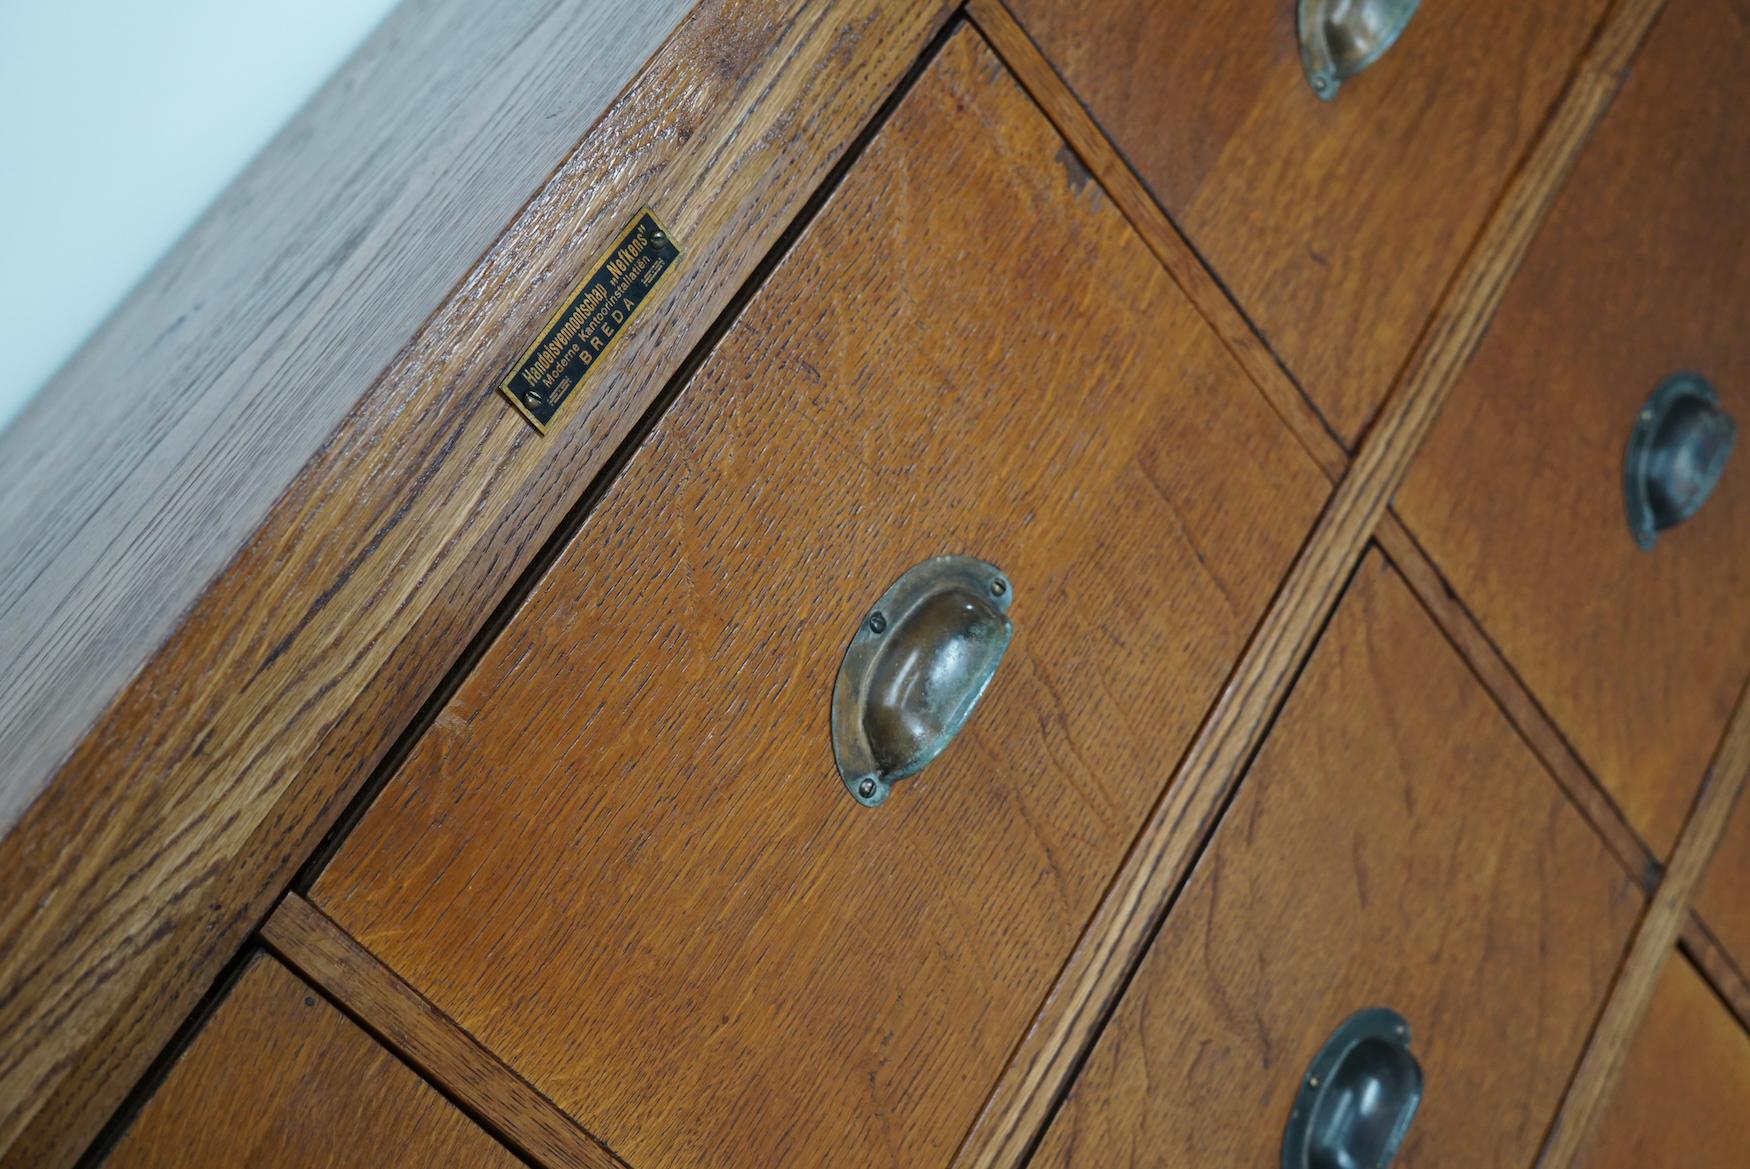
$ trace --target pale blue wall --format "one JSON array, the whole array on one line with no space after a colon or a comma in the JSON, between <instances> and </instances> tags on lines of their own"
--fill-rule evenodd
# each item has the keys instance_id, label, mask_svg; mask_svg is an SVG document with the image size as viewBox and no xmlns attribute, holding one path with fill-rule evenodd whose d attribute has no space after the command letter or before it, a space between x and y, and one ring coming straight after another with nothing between
<instances>
[{"instance_id":1,"label":"pale blue wall","mask_svg":"<svg viewBox=\"0 0 1750 1169\"><path fill-rule=\"evenodd\" d=\"M287 5L228 0L0 0L0 267L0 423L2 427L250 159L312 94L392 7L393 0L301 0Z\"/></svg>"}]
</instances>

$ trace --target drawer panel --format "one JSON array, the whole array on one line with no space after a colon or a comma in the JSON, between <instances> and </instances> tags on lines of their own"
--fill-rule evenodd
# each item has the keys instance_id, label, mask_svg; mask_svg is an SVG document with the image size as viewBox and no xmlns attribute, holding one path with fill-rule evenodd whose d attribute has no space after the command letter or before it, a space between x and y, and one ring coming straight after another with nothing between
<instances>
[{"instance_id":1,"label":"drawer panel","mask_svg":"<svg viewBox=\"0 0 1750 1169\"><path fill-rule=\"evenodd\" d=\"M1661 978L1647 1015L1633 1041L1590 1142L1578 1162L1581 1169L1650 1169L1670 1166L1685 1169L1742 1169L1750 1155L1750 1038L1687 960L1673 955Z\"/></svg>"},{"instance_id":2,"label":"drawer panel","mask_svg":"<svg viewBox=\"0 0 1750 1169\"><path fill-rule=\"evenodd\" d=\"M290 1166L320 1166L324 1169L377 1169L386 1163L411 1169L477 1166L481 1169L521 1169L522 1162L276 960L257 957L241 976L103 1163L106 1169L279 1169Z\"/></svg>"},{"instance_id":3,"label":"drawer panel","mask_svg":"<svg viewBox=\"0 0 1750 1169\"><path fill-rule=\"evenodd\" d=\"M1724 948L1739 971L1750 974L1750 795L1741 794L1695 898L1695 907L1709 930Z\"/></svg>"},{"instance_id":4,"label":"drawer panel","mask_svg":"<svg viewBox=\"0 0 1750 1169\"><path fill-rule=\"evenodd\" d=\"M1416 336L1562 86L1604 7L1602 0L1480 0L1423 4L1399 41L1328 103L1316 98L1301 67L1295 0L1221 4L1182 0L1009 0L1013 11L1236 298L1344 441L1353 446L1408 357Z\"/></svg>"},{"instance_id":5,"label":"drawer panel","mask_svg":"<svg viewBox=\"0 0 1750 1169\"><path fill-rule=\"evenodd\" d=\"M1642 902L1638 890L1564 797L1396 575L1373 552L1363 564L1217 831L1056 1117L1034 1162L1038 1166L1275 1165L1302 1076L1337 1025L1363 1008L1387 1006L1405 1017L1427 1089L1397 1165L1524 1168L1531 1163L1607 990Z\"/></svg>"},{"instance_id":6,"label":"drawer panel","mask_svg":"<svg viewBox=\"0 0 1750 1169\"><path fill-rule=\"evenodd\" d=\"M432 726L313 889L317 904L632 1165L943 1164L964 1133L1230 669L1326 495L1329 486L1112 205L972 30L952 36ZM829 732L830 695L848 641L901 571L943 552L985 557L1013 581L1014 642L967 728L941 758L876 809L858 806L837 775Z\"/></svg>"},{"instance_id":7,"label":"drawer panel","mask_svg":"<svg viewBox=\"0 0 1750 1169\"><path fill-rule=\"evenodd\" d=\"M1741 448L1700 513L1643 552L1630 532L1625 503L1625 452L1638 416L1658 384L1678 370L1705 374L1741 426L1750 419L1750 118L1750 30L1730 0L1673 0L1661 15L1627 82L1583 155L1398 496L1404 520L1642 837L1661 857L1668 853L1750 669L1750 471Z\"/></svg>"}]
</instances>

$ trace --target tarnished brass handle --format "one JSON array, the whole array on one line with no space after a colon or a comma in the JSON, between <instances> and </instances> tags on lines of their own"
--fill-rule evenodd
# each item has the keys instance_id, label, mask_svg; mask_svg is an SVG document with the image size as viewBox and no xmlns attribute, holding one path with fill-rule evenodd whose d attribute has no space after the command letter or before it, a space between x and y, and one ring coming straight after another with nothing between
<instances>
[{"instance_id":1,"label":"tarnished brass handle","mask_svg":"<svg viewBox=\"0 0 1750 1169\"><path fill-rule=\"evenodd\" d=\"M1653 549L1659 532L1683 522L1695 514L1712 493L1723 472L1736 438L1736 425L1720 406L1717 392L1707 380L1693 373L1678 373L1662 382L1639 412L1625 454L1624 489L1630 531L1642 549Z\"/></svg>"},{"instance_id":2,"label":"tarnished brass handle","mask_svg":"<svg viewBox=\"0 0 1750 1169\"><path fill-rule=\"evenodd\" d=\"M885 801L896 781L920 772L953 741L989 684L1009 644L1013 628L1007 614L1012 598L1010 582L994 565L970 557L947 556L930 559L908 570L873 604L847 649L834 686L831 720L834 752L840 776L853 797L870 808Z\"/></svg>"},{"instance_id":3,"label":"tarnished brass handle","mask_svg":"<svg viewBox=\"0 0 1750 1169\"><path fill-rule=\"evenodd\" d=\"M1423 1091L1423 1075L1417 1060L1410 1053L1410 1030L1403 1017L1386 1007L1363 1009L1340 1025L1316 1056L1303 1079L1284 1136L1281 1169L1383 1169L1394 1158L1419 1107Z\"/></svg>"},{"instance_id":4,"label":"tarnished brass handle","mask_svg":"<svg viewBox=\"0 0 1750 1169\"><path fill-rule=\"evenodd\" d=\"M1298 27L1303 68L1313 90L1323 101L1333 100L1343 82L1367 69L1395 43L1417 10L1420 0L1299 0Z\"/></svg>"}]
</instances>

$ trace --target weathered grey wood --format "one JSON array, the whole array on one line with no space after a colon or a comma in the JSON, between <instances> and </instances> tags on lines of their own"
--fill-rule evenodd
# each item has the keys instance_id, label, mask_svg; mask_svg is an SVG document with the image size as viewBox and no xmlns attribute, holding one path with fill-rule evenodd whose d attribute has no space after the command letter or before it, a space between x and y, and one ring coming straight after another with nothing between
<instances>
[{"instance_id":1,"label":"weathered grey wood","mask_svg":"<svg viewBox=\"0 0 1750 1169\"><path fill-rule=\"evenodd\" d=\"M0 783L0 833L15 823L89 725L140 667L375 377L690 8L692 0L530 0L484 5L465 0L405 0L0 436Z\"/></svg>"}]
</instances>

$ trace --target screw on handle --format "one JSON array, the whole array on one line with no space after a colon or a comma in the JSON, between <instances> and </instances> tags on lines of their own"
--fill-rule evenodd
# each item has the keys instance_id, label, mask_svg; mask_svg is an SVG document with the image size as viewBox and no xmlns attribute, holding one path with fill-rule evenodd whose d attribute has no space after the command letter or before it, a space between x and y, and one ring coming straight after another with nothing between
<instances>
[{"instance_id":1,"label":"screw on handle","mask_svg":"<svg viewBox=\"0 0 1750 1169\"><path fill-rule=\"evenodd\" d=\"M860 804L873 807L885 801L896 781L917 774L938 756L959 733L991 681L1013 634L1008 612L1012 599L1010 581L992 564L962 555L930 558L906 572L869 608L846 650L833 691L831 721L834 754L842 781Z\"/></svg>"},{"instance_id":2,"label":"screw on handle","mask_svg":"<svg viewBox=\"0 0 1750 1169\"><path fill-rule=\"evenodd\" d=\"M1420 0L1300 0L1298 11L1298 30L1303 68L1310 86L1322 101L1334 100L1342 83L1367 69L1397 41L1418 9Z\"/></svg>"},{"instance_id":3,"label":"screw on handle","mask_svg":"<svg viewBox=\"0 0 1750 1169\"><path fill-rule=\"evenodd\" d=\"M1340 1024L1316 1055L1303 1079L1283 1137L1282 1169L1383 1169L1395 1156L1421 1103L1424 1082L1420 1065L1410 1053L1410 1029L1404 1018L1390 1008L1376 1007L1360 1011Z\"/></svg>"},{"instance_id":4,"label":"screw on handle","mask_svg":"<svg viewBox=\"0 0 1750 1169\"><path fill-rule=\"evenodd\" d=\"M1641 548L1652 550L1660 533L1693 517L1712 494L1723 473L1735 441L1736 425L1720 405L1716 389L1702 376L1688 372L1671 375L1659 385L1636 416L1624 456L1624 498L1630 533Z\"/></svg>"}]
</instances>

